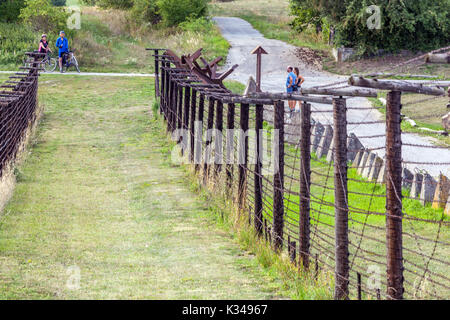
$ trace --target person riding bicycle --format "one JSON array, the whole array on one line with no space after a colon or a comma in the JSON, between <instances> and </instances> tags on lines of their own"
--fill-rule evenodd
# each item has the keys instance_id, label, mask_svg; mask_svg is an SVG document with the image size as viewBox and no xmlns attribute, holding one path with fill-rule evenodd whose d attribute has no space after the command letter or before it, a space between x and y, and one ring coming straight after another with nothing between
<instances>
[{"instance_id":1,"label":"person riding bicycle","mask_svg":"<svg viewBox=\"0 0 450 320\"><path fill-rule=\"evenodd\" d=\"M47 36L48 35L44 34L41 36L41 40L40 40L38 52L48 54L49 50L51 53L52 51L48 45Z\"/></svg>"},{"instance_id":2,"label":"person riding bicycle","mask_svg":"<svg viewBox=\"0 0 450 320\"><path fill-rule=\"evenodd\" d=\"M63 65L65 62L65 55L69 53L69 49L68 42L67 38L65 38L65 33L64 31L60 31L60 36L57 40L56 42L56 46L59 50L59 62L60 70L61 74L63 71Z\"/></svg>"}]
</instances>

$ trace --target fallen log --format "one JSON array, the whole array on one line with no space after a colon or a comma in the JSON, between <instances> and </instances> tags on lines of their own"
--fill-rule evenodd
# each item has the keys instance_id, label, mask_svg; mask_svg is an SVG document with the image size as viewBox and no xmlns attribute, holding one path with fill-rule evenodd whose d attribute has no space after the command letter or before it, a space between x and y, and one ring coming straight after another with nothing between
<instances>
[{"instance_id":1,"label":"fallen log","mask_svg":"<svg viewBox=\"0 0 450 320\"><path fill-rule=\"evenodd\" d=\"M441 96L445 95L445 91L441 88L424 86L423 84L413 83L403 81L387 80L368 79L361 77L349 77L349 84L353 86L361 87L378 89L391 91L395 91L415 93L429 95L437 96Z\"/></svg>"},{"instance_id":2,"label":"fallen log","mask_svg":"<svg viewBox=\"0 0 450 320\"><path fill-rule=\"evenodd\" d=\"M450 53L437 54L433 54L431 53L426 56L425 61L427 63L445 64L449 64L450 62Z\"/></svg>"}]
</instances>

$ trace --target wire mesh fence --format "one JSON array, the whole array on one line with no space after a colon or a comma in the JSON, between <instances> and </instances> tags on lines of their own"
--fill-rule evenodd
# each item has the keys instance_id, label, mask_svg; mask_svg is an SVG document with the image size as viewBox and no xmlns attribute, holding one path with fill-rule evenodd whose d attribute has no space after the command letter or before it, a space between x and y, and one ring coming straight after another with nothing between
<instances>
[{"instance_id":1,"label":"wire mesh fence","mask_svg":"<svg viewBox=\"0 0 450 320\"><path fill-rule=\"evenodd\" d=\"M25 137L26 132L30 125L35 122L36 117L37 101L38 79L40 67L41 54L35 53L26 53L27 58L24 66L20 67L20 71L10 76L8 80L4 84L0 86L0 176L8 165L14 161L21 143Z\"/></svg>"},{"instance_id":2,"label":"wire mesh fence","mask_svg":"<svg viewBox=\"0 0 450 320\"><path fill-rule=\"evenodd\" d=\"M450 166L448 158L424 163L403 158L402 153L407 147L432 152L436 147L449 152L449 147L408 143L402 126L401 101L403 92L392 90L386 94L385 119L375 119L363 116L356 120L352 116L352 112L371 113L375 107L350 107L346 98L330 95L331 104L299 102L300 112L292 114L281 100L251 98L233 94L220 84L208 83L174 61L170 55L158 54L161 50L155 50L156 96L160 98L160 111L167 122L167 130L176 137L188 162L192 163L206 186L210 180L234 200L241 213L247 215L249 222L260 236L268 240L276 252L285 250L295 265L316 273L320 270L333 274L335 299L448 299L450 292L449 269L450 221L445 212L450 204L448 179L442 173L438 182L424 170L412 170L411 166L425 165L438 167L441 172L448 172Z\"/></svg>"}]
</instances>

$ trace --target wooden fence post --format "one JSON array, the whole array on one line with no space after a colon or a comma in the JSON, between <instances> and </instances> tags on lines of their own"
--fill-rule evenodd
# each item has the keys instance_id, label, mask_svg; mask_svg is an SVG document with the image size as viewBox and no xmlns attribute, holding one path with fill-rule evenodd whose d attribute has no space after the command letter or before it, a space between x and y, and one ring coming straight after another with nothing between
<instances>
[{"instance_id":1,"label":"wooden fence post","mask_svg":"<svg viewBox=\"0 0 450 320\"><path fill-rule=\"evenodd\" d=\"M347 176L347 115L346 100L342 98L333 98L333 105L334 131L334 174L335 196L335 258L336 262L335 269L335 289L334 298L338 300L344 299L348 299L349 269L348 229L348 199Z\"/></svg>"},{"instance_id":2,"label":"wooden fence post","mask_svg":"<svg viewBox=\"0 0 450 320\"><path fill-rule=\"evenodd\" d=\"M220 100L218 100L216 110L216 129L215 133L216 133L214 146L215 164L214 169L215 167L214 173L216 177L222 170L223 156L223 102Z\"/></svg>"},{"instance_id":3,"label":"wooden fence post","mask_svg":"<svg viewBox=\"0 0 450 320\"><path fill-rule=\"evenodd\" d=\"M397 91L392 91L387 94L386 117L386 217L387 260L387 298L396 300L403 299L403 294L404 290L403 285L403 264L402 241L402 150L401 127L401 92Z\"/></svg>"},{"instance_id":4,"label":"wooden fence post","mask_svg":"<svg viewBox=\"0 0 450 320\"><path fill-rule=\"evenodd\" d=\"M189 127L190 131L190 140L189 155L189 159L191 163L194 163L195 145L195 127L196 113L197 95L197 91L193 88L192 90L190 116L190 123Z\"/></svg>"},{"instance_id":5,"label":"wooden fence post","mask_svg":"<svg viewBox=\"0 0 450 320\"><path fill-rule=\"evenodd\" d=\"M301 154L300 161L300 216L299 233L300 237L299 250L300 266L301 264L306 271L309 267L310 243L310 197L311 175L310 163L311 161L311 105L306 102L302 104L301 113L301 133L300 150Z\"/></svg>"},{"instance_id":6,"label":"wooden fence post","mask_svg":"<svg viewBox=\"0 0 450 320\"><path fill-rule=\"evenodd\" d=\"M176 92L177 92L175 83L171 77L170 72L169 74L170 80L169 85L169 89L168 110L168 128L171 133L174 129L174 122L175 116L174 112L176 104L175 102L176 100Z\"/></svg>"},{"instance_id":7,"label":"wooden fence post","mask_svg":"<svg viewBox=\"0 0 450 320\"><path fill-rule=\"evenodd\" d=\"M273 149L275 153L275 171L273 183L274 185L273 210L273 243L275 251L281 251L283 244L284 214L284 160L284 115L285 113L283 101L276 101L274 108L274 127L277 133L275 133L275 146Z\"/></svg>"},{"instance_id":8,"label":"wooden fence post","mask_svg":"<svg viewBox=\"0 0 450 320\"><path fill-rule=\"evenodd\" d=\"M231 103L228 104L227 117L227 126L226 147L227 153L226 158L227 156L226 169L227 189L228 195L232 195L233 179L233 162L235 161L234 156L234 149L235 145L234 136L234 132L235 124L234 126L235 116L235 105Z\"/></svg>"},{"instance_id":9,"label":"wooden fence post","mask_svg":"<svg viewBox=\"0 0 450 320\"><path fill-rule=\"evenodd\" d=\"M255 156L256 160L254 174L254 225L258 236L262 236L263 228L263 215L262 192L262 174L263 140L263 117L264 105L256 105L255 118L256 140L256 152Z\"/></svg>"},{"instance_id":10,"label":"wooden fence post","mask_svg":"<svg viewBox=\"0 0 450 320\"><path fill-rule=\"evenodd\" d=\"M207 134L206 138L205 155L204 159L203 178L203 183L206 184L209 176L210 163L209 165L212 149L211 151L212 135L212 131L214 124L215 99L211 97L209 97L208 113L207 126Z\"/></svg>"},{"instance_id":11,"label":"wooden fence post","mask_svg":"<svg viewBox=\"0 0 450 320\"><path fill-rule=\"evenodd\" d=\"M249 116L249 104L241 104L240 109L240 126L239 151L239 174L238 195L238 199L239 209L242 210L245 208L246 190L247 176L248 154L248 149L249 145L248 140Z\"/></svg>"},{"instance_id":12,"label":"wooden fence post","mask_svg":"<svg viewBox=\"0 0 450 320\"><path fill-rule=\"evenodd\" d=\"M198 173L201 167L202 155L203 135L203 131L204 111L205 97L203 93L201 93L199 99L199 105L197 123L198 121L198 132L195 133L196 137L195 150L195 172L197 172Z\"/></svg>"}]
</instances>

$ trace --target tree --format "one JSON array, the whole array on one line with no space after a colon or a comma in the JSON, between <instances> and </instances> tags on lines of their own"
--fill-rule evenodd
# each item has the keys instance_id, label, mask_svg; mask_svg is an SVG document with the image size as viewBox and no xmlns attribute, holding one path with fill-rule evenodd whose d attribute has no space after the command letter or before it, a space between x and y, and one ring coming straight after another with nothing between
<instances>
[{"instance_id":1,"label":"tree","mask_svg":"<svg viewBox=\"0 0 450 320\"><path fill-rule=\"evenodd\" d=\"M163 21L167 26L174 26L179 24L185 21L189 18L195 19L200 18L206 16L207 12L207 0L157 0L157 5Z\"/></svg>"},{"instance_id":2,"label":"tree","mask_svg":"<svg viewBox=\"0 0 450 320\"><path fill-rule=\"evenodd\" d=\"M48 33L52 31L57 32L54 30L62 30L66 25L67 20L69 16L63 8L53 6L49 0L25 0L25 7L21 9L20 14L20 18L33 29L36 31L40 31Z\"/></svg>"},{"instance_id":3,"label":"tree","mask_svg":"<svg viewBox=\"0 0 450 320\"><path fill-rule=\"evenodd\" d=\"M0 0L0 22L14 22L18 20L19 19L20 11L25 5L25 0Z\"/></svg>"}]
</instances>

